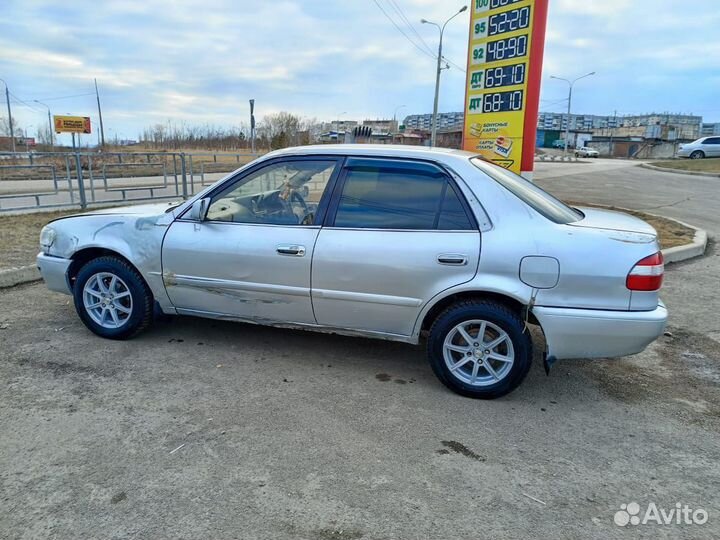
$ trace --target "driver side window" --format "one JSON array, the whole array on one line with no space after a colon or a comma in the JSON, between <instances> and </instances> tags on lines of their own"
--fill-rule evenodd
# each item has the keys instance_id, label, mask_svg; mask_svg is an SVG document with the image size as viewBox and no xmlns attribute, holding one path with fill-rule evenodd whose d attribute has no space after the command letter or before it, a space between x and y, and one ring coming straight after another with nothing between
<instances>
[{"instance_id":1,"label":"driver side window","mask_svg":"<svg viewBox=\"0 0 720 540\"><path fill-rule=\"evenodd\" d=\"M206 220L226 222L287 225L308 225L313 224L322 195L338 163L334 160L297 160L274 163L247 175L212 197Z\"/></svg>"}]
</instances>

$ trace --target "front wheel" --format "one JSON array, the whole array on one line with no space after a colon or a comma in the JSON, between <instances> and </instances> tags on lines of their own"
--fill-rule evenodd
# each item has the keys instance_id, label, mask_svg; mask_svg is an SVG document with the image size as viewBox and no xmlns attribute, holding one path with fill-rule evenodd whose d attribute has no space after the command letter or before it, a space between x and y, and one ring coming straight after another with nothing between
<instances>
[{"instance_id":1,"label":"front wheel","mask_svg":"<svg viewBox=\"0 0 720 540\"><path fill-rule=\"evenodd\" d=\"M704 152L699 150L698 150L691 153L690 156L691 159L703 159L705 156Z\"/></svg>"},{"instance_id":2,"label":"front wheel","mask_svg":"<svg viewBox=\"0 0 720 540\"><path fill-rule=\"evenodd\" d=\"M449 307L434 321L428 341L428 356L432 369L441 382L457 393L471 398L494 399L507 394L519 386L528 373L532 358L532 341L521 318L514 312L503 305L488 301L464 301Z\"/></svg>"},{"instance_id":3,"label":"front wheel","mask_svg":"<svg viewBox=\"0 0 720 540\"><path fill-rule=\"evenodd\" d=\"M77 313L88 329L102 337L119 340L131 338L149 326L152 320L153 308L153 299L150 290L136 269L123 260L116 257L108 256L96 258L85 264L80 270L74 285L74 302Z\"/></svg>"}]
</instances>

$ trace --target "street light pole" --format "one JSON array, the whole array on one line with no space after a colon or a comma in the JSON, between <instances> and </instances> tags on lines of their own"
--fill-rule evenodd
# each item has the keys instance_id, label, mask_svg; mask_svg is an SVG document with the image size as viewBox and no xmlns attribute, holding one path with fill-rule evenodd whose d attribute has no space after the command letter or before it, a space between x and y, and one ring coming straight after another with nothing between
<instances>
[{"instance_id":1,"label":"street light pole","mask_svg":"<svg viewBox=\"0 0 720 540\"><path fill-rule=\"evenodd\" d=\"M464 6L452 16L446 20L442 26L426 19L421 19L421 23L434 25L440 30L438 50L436 74L436 79L434 101L432 121L431 146L436 146L437 132L437 119L439 98L440 78L442 69L441 65L442 57L442 44L445 27L451 20L461 13L467 10L467 6Z\"/></svg>"},{"instance_id":2,"label":"street light pole","mask_svg":"<svg viewBox=\"0 0 720 540\"><path fill-rule=\"evenodd\" d=\"M564 153L566 156L568 151L570 120L571 110L572 90L575 83L581 79L594 75L597 72L591 72L582 76L572 80L572 81L567 79L554 76L550 76L551 79L555 79L567 82L569 86L567 116L565 135Z\"/></svg>"},{"instance_id":3,"label":"street light pole","mask_svg":"<svg viewBox=\"0 0 720 540\"><path fill-rule=\"evenodd\" d=\"M9 91L7 83L2 79L0 79L5 85L5 91L7 106L9 126L11 143L12 143L12 153L16 152L15 140L14 136L13 127L12 116L11 112L10 99Z\"/></svg>"},{"instance_id":4,"label":"street light pole","mask_svg":"<svg viewBox=\"0 0 720 540\"><path fill-rule=\"evenodd\" d=\"M48 120L49 134L51 146L51 150L54 151L53 123L51 119L51 111L49 106L48 105L37 100L33 100L34 102L39 104L47 108L48 112Z\"/></svg>"},{"instance_id":5,"label":"street light pole","mask_svg":"<svg viewBox=\"0 0 720 540\"><path fill-rule=\"evenodd\" d=\"M104 150L105 145L105 141L103 121L100 102L97 81L98 80L94 79L95 90L97 102L98 112L100 127L100 140L101 150Z\"/></svg>"}]
</instances>

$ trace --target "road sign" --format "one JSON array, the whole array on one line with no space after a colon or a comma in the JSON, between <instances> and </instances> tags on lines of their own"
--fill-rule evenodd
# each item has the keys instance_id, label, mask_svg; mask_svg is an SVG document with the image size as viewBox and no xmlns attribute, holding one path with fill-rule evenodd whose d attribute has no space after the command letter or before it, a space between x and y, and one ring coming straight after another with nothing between
<instances>
[{"instance_id":1,"label":"road sign","mask_svg":"<svg viewBox=\"0 0 720 540\"><path fill-rule=\"evenodd\" d=\"M74 116L63 116L53 115L55 132L60 133L78 133L91 134L91 124L90 117Z\"/></svg>"},{"instance_id":2,"label":"road sign","mask_svg":"<svg viewBox=\"0 0 720 540\"><path fill-rule=\"evenodd\" d=\"M487 159L515 172L532 173L547 13L549 0L472 0L467 70L463 148L481 154Z\"/></svg>"}]
</instances>

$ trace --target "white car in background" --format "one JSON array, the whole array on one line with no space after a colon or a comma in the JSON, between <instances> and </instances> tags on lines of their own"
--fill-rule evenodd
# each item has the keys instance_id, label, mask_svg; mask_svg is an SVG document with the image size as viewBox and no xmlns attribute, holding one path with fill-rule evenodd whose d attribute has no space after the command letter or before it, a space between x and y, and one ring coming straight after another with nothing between
<instances>
[{"instance_id":1,"label":"white car in background","mask_svg":"<svg viewBox=\"0 0 720 540\"><path fill-rule=\"evenodd\" d=\"M576 149L575 154L576 157L582 157L599 158L599 152L592 148L581 146Z\"/></svg>"},{"instance_id":2,"label":"white car in background","mask_svg":"<svg viewBox=\"0 0 720 540\"><path fill-rule=\"evenodd\" d=\"M714 137L705 137L698 139L692 143L680 145L678 153L678 157L694 159L700 159L708 157L720 157L720 136Z\"/></svg>"}]
</instances>

